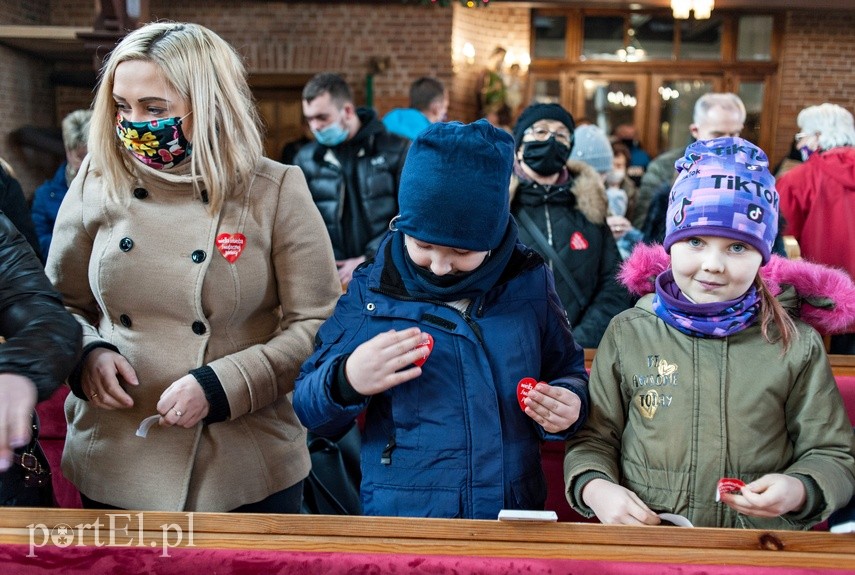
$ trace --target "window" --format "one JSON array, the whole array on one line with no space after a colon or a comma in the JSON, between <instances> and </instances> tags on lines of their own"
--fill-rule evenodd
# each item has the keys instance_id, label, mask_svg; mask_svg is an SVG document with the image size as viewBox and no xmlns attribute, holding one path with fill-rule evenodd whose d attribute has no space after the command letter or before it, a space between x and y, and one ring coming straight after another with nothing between
<instances>
[{"instance_id":1,"label":"window","mask_svg":"<svg viewBox=\"0 0 855 575\"><path fill-rule=\"evenodd\" d=\"M723 23L722 17L714 14L707 20L696 20L692 19L681 21L680 28L681 45L680 50L680 59L693 60L719 60L721 53L721 39Z\"/></svg>"},{"instance_id":2,"label":"window","mask_svg":"<svg viewBox=\"0 0 855 575\"><path fill-rule=\"evenodd\" d=\"M566 32L566 27L567 19L563 16L552 16L539 14L534 11L532 19L534 44L533 47L533 58L565 58Z\"/></svg>"},{"instance_id":3,"label":"window","mask_svg":"<svg viewBox=\"0 0 855 575\"><path fill-rule=\"evenodd\" d=\"M624 17L602 17L594 16L584 18L582 59L609 60L619 60L618 52L625 48L624 35Z\"/></svg>"},{"instance_id":4,"label":"window","mask_svg":"<svg viewBox=\"0 0 855 575\"><path fill-rule=\"evenodd\" d=\"M737 59L741 61L768 61L772 59L771 51L773 24L773 16L740 16L738 26L737 53Z\"/></svg>"}]
</instances>

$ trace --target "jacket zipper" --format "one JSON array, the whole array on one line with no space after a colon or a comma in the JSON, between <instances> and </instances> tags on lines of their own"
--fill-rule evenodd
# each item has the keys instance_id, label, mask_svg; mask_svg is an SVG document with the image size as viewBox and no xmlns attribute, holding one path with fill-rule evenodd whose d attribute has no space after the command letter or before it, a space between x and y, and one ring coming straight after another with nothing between
<instances>
[{"instance_id":1,"label":"jacket zipper","mask_svg":"<svg viewBox=\"0 0 855 575\"><path fill-rule=\"evenodd\" d=\"M398 299L408 301L416 301L429 303L450 309L462 317L466 323L474 333L480 345L484 347L483 335L479 326L471 319L471 311L475 303L473 300L464 312L460 312L457 308L442 302L407 296L403 296L399 294L390 292L381 288L371 290ZM389 439L381 454L380 464L385 465L391 465L392 461L392 453L396 447L396 440L393 435ZM476 311L477 318L481 316L483 312L483 300Z\"/></svg>"}]
</instances>

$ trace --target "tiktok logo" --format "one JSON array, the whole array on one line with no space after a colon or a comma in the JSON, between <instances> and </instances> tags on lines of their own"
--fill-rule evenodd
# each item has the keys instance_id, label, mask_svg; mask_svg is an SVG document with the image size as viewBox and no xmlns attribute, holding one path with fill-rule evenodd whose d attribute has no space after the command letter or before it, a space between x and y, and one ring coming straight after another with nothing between
<instances>
[{"instance_id":1,"label":"tiktok logo","mask_svg":"<svg viewBox=\"0 0 855 575\"><path fill-rule=\"evenodd\" d=\"M747 217L751 220L755 222L760 222L763 220L764 212L763 208L757 205L753 204L749 204L747 213Z\"/></svg>"},{"instance_id":2,"label":"tiktok logo","mask_svg":"<svg viewBox=\"0 0 855 575\"><path fill-rule=\"evenodd\" d=\"M675 213L673 220L674 225L677 226L681 225L685 219L685 213L688 206L692 204L691 200L685 197L681 199L681 204L677 213Z\"/></svg>"}]
</instances>

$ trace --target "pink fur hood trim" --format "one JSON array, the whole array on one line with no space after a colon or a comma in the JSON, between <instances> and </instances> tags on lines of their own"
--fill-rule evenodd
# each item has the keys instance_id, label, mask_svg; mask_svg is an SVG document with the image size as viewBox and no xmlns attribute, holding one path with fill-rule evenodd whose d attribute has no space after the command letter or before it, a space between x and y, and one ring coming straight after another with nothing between
<instances>
[{"instance_id":1,"label":"pink fur hood trim","mask_svg":"<svg viewBox=\"0 0 855 575\"><path fill-rule=\"evenodd\" d=\"M768 264L761 269L760 273L773 295L779 295L787 285L794 287L799 296L800 304L800 318L823 335L855 331L855 284L845 271L802 260L790 260L773 254ZM650 245L638 244L630 256L622 265L618 278L633 295L640 296L654 292L654 279L670 267L670 257L661 245Z\"/></svg>"}]
</instances>

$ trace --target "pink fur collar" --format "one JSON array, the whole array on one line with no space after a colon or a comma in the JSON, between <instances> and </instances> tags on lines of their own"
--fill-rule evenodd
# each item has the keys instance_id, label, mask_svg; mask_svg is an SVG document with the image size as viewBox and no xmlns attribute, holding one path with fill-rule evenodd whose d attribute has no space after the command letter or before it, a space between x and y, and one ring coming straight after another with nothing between
<instances>
[{"instance_id":1,"label":"pink fur collar","mask_svg":"<svg viewBox=\"0 0 855 575\"><path fill-rule=\"evenodd\" d=\"M855 331L855 284L845 271L801 260L790 260L773 254L769 263L761 269L761 275L772 293L777 296L782 292L785 285L794 286L800 300L800 318L824 335ZM630 256L622 265L618 277L632 294L639 296L654 292L654 278L670 267L670 257L661 245L650 245L638 244Z\"/></svg>"}]
</instances>

